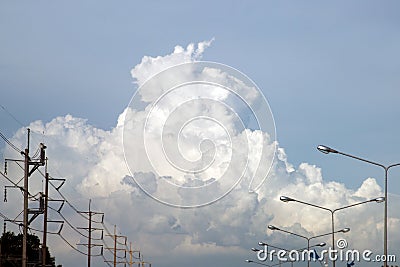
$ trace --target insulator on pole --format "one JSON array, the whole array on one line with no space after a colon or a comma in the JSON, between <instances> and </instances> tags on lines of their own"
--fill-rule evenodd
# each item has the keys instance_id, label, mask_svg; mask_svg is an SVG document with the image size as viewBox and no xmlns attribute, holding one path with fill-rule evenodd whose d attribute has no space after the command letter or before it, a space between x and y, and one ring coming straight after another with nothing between
<instances>
[{"instance_id":1,"label":"insulator on pole","mask_svg":"<svg viewBox=\"0 0 400 267\"><path fill-rule=\"evenodd\" d=\"M45 150L47 147L42 143L40 143L40 162L43 166L45 163Z\"/></svg>"},{"instance_id":2,"label":"insulator on pole","mask_svg":"<svg viewBox=\"0 0 400 267\"><path fill-rule=\"evenodd\" d=\"M39 207L40 211L44 211L44 197L43 193L40 194L39 203L40 204Z\"/></svg>"}]
</instances>

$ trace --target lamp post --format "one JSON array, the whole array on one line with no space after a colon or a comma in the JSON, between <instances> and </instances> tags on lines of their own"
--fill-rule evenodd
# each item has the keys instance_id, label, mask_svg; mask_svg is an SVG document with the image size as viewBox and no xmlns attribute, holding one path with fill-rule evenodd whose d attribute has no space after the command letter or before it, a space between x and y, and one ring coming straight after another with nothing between
<instances>
[{"instance_id":1,"label":"lamp post","mask_svg":"<svg viewBox=\"0 0 400 267\"><path fill-rule=\"evenodd\" d=\"M384 254L385 256L384 267L387 267L388 244L388 242L387 238L388 234L387 228L388 226L388 214L387 210L388 206L388 173L389 169L396 166L400 166L400 163L393 164L386 166L382 164L365 159L350 154L344 153L339 151L323 145L319 145L317 148L321 153L327 154L331 153L338 154L355 159L361 161L383 168L385 173L384 184L384 194L385 198L384 215Z\"/></svg>"},{"instance_id":2,"label":"lamp post","mask_svg":"<svg viewBox=\"0 0 400 267\"><path fill-rule=\"evenodd\" d=\"M293 235L303 238L307 240L307 252L309 256L310 244L310 240L316 238L325 236L340 232L345 233L349 232L350 230L350 228L345 228L337 231L333 233L332 232L318 235L310 237L303 236L296 233L291 232L277 227L272 225L268 225L268 229L275 231L279 231ZM325 244L326 243L321 243L317 245L315 246L324 246ZM310 261L310 257L308 257L308 261L307 266L311 266L309 265Z\"/></svg>"},{"instance_id":3,"label":"lamp post","mask_svg":"<svg viewBox=\"0 0 400 267\"><path fill-rule=\"evenodd\" d=\"M331 209L302 201L292 198L286 196L282 196L281 195L280 200L284 202L296 202L317 208L328 211L331 213L331 224L332 244L332 248L334 252L335 250L335 240L334 236L335 232L334 227L334 215L337 211L345 209L363 204L371 202L381 203L381 202L385 201L385 197L380 197L361 202L356 203L338 208L334 209ZM335 264L336 260L333 260L333 267L337 266Z\"/></svg>"}]
</instances>

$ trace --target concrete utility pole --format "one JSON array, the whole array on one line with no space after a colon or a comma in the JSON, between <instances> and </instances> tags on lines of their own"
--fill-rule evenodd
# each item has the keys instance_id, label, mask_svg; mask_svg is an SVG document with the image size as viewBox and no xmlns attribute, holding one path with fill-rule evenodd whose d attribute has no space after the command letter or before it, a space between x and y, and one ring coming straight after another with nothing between
<instances>
[{"instance_id":1,"label":"concrete utility pole","mask_svg":"<svg viewBox=\"0 0 400 267\"><path fill-rule=\"evenodd\" d=\"M92 256L91 249L96 246L101 247L101 255L103 254L102 245L100 244L93 244L92 241L92 232L97 230L102 231L101 235L101 239L103 239L103 229L99 228L92 227L92 216L97 215L102 215L102 219L100 223L103 223L104 216L104 212L95 212L91 210L91 200L89 200L89 207L88 211L79 211L79 213L86 214L89 216L88 221L88 226L87 228L83 227L78 227L78 229L83 229L88 231L88 243L86 244L77 244L79 245L83 245L88 247L88 254L87 252L88 257L87 266L90 267L91 265L91 258ZM94 256L98 256L100 255L96 255Z\"/></svg>"}]
</instances>

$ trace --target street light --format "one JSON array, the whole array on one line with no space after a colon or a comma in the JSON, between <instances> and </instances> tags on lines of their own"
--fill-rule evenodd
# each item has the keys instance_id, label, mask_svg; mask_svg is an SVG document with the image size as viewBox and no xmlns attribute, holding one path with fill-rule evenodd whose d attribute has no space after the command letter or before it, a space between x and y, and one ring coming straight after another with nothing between
<instances>
[{"instance_id":1,"label":"street light","mask_svg":"<svg viewBox=\"0 0 400 267\"><path fill-rule=\"evenodd\" d=\"M384 254L385 256L384 267L387 267L388 244L388 242L387 238L388 234L387 228L388 226L388 214L387 210L388 206L388 173L389 169L396 166L400 166L400 163L398 163L386 166L382 164L365 159L349 154L338 151L329 147L323 145L319 145L317 148L319 151L325 154L333 153L338 154L352 158L361 161L383 168L385 173L384 184L385 203L384 212Z\"/></svg>"},{"instance_id":2,"label":"street light","mask_svg":"<svg viewBox=\"0 0 400 267\"><path fill-rule=\"evenodd\" d=\"M268 229L275 231L279 231L293 235L303 238L307 240L307 251L309 256L310 248L310 240L316 238L325 236L340 232L345 233L349 232L350 230L350 228L345 228L332 233L333 232L318 235L310 237L303 236L296 233L291 232L277 227L272 225L268 225ZM317 246L321 246L321 247L326 245L325 243L322 243L318 244L313 246L313 247ZM309 266L310 259L308 257L308 262L307 266Z\"/></svg>"},{"instance_id":3,"label":"street light","mask_svg":"<svg viewBox=\"0 0 400 267\"><path fill-rule=\"evenodd\" d=\"M361 202L356 203L338 208L334 209L331 209L302 201L292 198L286 196L282 196L281 195L280 200L286 203L287 202L297 202L306 205L325 210L330 212L331 214L331 218L332 232L331 230L332 238L332 249L335 250L335 241L334 236L335 232L334 227L334 213L338 211L363 204L371 202L381 203L381 202L385 201L385 197L380 197ZM335 267L335 264L336 260L333 260L333 267Z\"/></svg>"}]
</instances>

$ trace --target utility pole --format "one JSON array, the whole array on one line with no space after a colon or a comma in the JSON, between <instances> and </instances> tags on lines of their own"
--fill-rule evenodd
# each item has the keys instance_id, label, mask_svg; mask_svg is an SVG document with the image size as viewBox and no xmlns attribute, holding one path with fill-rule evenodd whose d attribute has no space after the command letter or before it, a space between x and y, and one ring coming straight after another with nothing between
<instances>
[{"instance_id":1,"label":"utility pole","mask_svg":"<svg viewBox=\"0 0 400 267\"><path fill-rule=\"evenodd\" d=\"M130 258L129 263L129 267L132 267L134 263L138 263L133 261L135 260L133 259L139 259L137 260L143 261L143 259L142 259L140 250L132 250L132 242L130 242L130 248L128 252L129 252ZM136 253L134 252L138 253L138 258L134 257L133 254L134 253Z\"/></svg>"},{"instance_id":2,"label":"utility pole","mask_svg":"<svg viewBox=\"0 0 400 267\"><path fill-rule=\"evenodd\" d=\"M91 258L92 256L91 251L92 247L96 246L101 247L101 256L103 253L102 245L98 244L93 244L92 241L92 232L97 230L102 231L101 238L100 238L102 241L103 237L103 229L99 228L96 228L92 227L92 217L95 215L102 215L102 218L100 223L103 223L104 217L104 213L102 212L95 212L91 210L91 200L89 200L89 207L88 211L80 211L78 212L82 214L86 214L89 216L88 221L88 227L78 227L78 229L83 229L88 231L88 243L86 244L77 244L79 245L83 245L88 247L88 259L87 266L90 267L91 265ZM100 255L95 255L98 256Z\"/></svg>"},{"instance_id":3,"label":"utility pole","mask_svg":"<svg viewBox=\"0 0 400 267\"><path fill-rule=\"evenodd\" d=\"M138 267L145 267L146 263L148 266L148 267L152 267L152 263L144 261L141 261L137 262L132 262L132 264L138 264Z\"/></svg>"},{"instance_id":4,"label":"utility pole","mask_svg":"<svg viewBox=\"0 0 400 267\"><path fill-rule=\"evenodd\" d=\"M30 143L30 130L28 127L27 132L27 146L24 151L20 151L24 158L23 160L17 159L6 159L6 161L12 161L17 163L21 167L20 161L24 164L23 168L24 170L23 187L19 187L23 192L23 216L22 225L23 229L22 252L22 267L27 267L27 261L28 263L27 254L27 250L28 228L29 224L40 214L44 213L44 207L41 205L38 209L34 209L30 210L28 206L29 196L29 177L41 166L45 166L45 150L47 147L42 143L39 144L39 153L37 158L31 159L29 155ZM34 214L30 220L29 218L29 214ZM6 194L4 200L6 203ZM14 219L13 222L17 222ZM32 166L32 168L29 167Z\"/></svg>"},{"instance_id":5,"label":"utility pole","mask_svg":"<svg viewBox=\"0 0 400 267\"><path fill-rule=\"evenodd\" d=\"M43 221L44 219L43 226L43 230L42 257L42 267L44 267L46 266L47 246L47 230L48 210L48 187L49 175L46 169L45 178L45 184L44 203L44 214Z\"/></svg>"},{"instance_id":6,"label":"utility pole","mask_svg":"<svg viewBox=\"0 0 400 267\"><path fill-rule=\"evenodd\" d=\"M31 160L29 156L30 136L30 129L28 129L27 147L24 152L24 199L23 204L24 202L23 223L23 237L22 260L22 267L27 267L27 248L28 226L29 224L28 219L29 211L28 206L29 188L29 184L28 179L39 167L45 165L45 152L46 146L42 143L40 143L40 156L39 160ZM31 169L28 167L32 165L34 167ZM31 221L36 217L34 216Z\"/></svg>"},{"instance_id":7,"label":"utility pole","mask_svg":"<svg viewBox=\"0 0 400 267\"><path fill-rule=\"evenodd\" d=\"M132 250L132 242L130 242L130 246L129 251L128 250L130 256L129 263L129 267L133 267L133 264L138 264L138 267L145 267L146 263L148 266L149 267L153 266L152 265L150 262L144 261L143 256L140 251L141 250ZM138 253L138 257L134 257L133 254L133 253ZM137 260L139 261L134 261L134 259Z\"/></svg>"},{"instance_id":8,"label":"utility pole","mask_svg":"<svg viewBox=\"0 0 400 267\"><path fill-rule=\"evenodd\" d=\"M117 265L118 264L122 264L120 263L126 264L126 249L124 248L118 248L118 243L121 244L123 243L119 243L118 240L119 239L123 238L124 240L124 241L123 245L126 246L127 237L125 236L120 236L116 234L116 225L114 225L114 235L106 235L112 237L114 242L114 246L115 247L111 248L106 247L106 249L114 251L113 252L113 261L104 261L107 262L113 262L113 266L116 267ZM124 255L125 261L117 261L117 252L120 251L124 251L125 253L125 257Z\"/></svg>"},{"instance_id":9,"label":"utility pole","mask_svg":"<svg viewBox=\"0 0 400 267\"><path fill-rule=\"evenodd\" d=\"M48 159L46 158L46 168L44 177L45 179L45 187L43 197L43 230L42 251L42 267L46 267L47 257L47 226L48 222L52 222L59 223L63 224L65 222L59 220L55 221L51 220L48 220L48 213L49 191L49 181L52 180L61 181L61 184L56 188L58 189L64 184L65 180L66 179L50 178L48 171L47 173L47 166L48 162L47 161ZM57 200L53 199L49 201L55 201L63 203L59 207L58 211L60 211L63 206L64 202L64 200ZM61 232L62 226L62 224L59 231L60 232Z\"/></svg>"},{"instance_id":10,"label":"utility pole","mask_svg":"<svg viewBox=\"0 0 400 267\"><path fill-rule=\"evenodd\" d=\"M27 233L28 225L28 188L29 166L29 139L30 131L28 128L28 148L25 149L24 156L24 191L23 210L24 208L23 215L23 237L22 258L22 267L27 267L27 237L28 231Z\"/></svg>"}]
</instances>

